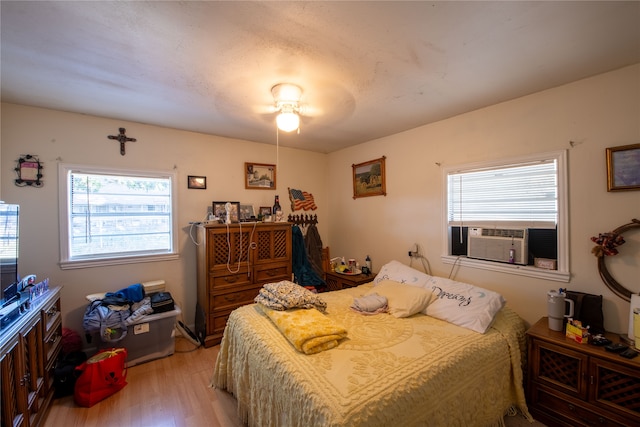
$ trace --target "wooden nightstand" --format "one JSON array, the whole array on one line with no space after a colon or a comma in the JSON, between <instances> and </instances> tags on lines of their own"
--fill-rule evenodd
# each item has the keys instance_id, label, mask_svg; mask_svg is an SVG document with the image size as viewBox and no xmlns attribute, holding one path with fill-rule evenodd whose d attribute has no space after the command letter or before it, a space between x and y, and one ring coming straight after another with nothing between
<instances>
[{"instance_id":1,"label":"wooden nightstand","mask_svg":"<svg viewBox=\"0 0 640 427\"><path fill-rule=\"evenodd\" d=\"M633 359L627 359L615 353L608 352L604 348L590 344L579 344L565 336L564 332L553 331L548 328L548 319L544 316L526 332L529 338L528 369L528 404L531 414L537 419L550 426L584 426L588 425L617 426L640 426L640 355ZM605 336L613 342L620 342L618 335L606 332Z\"/></svg>"},{"instance_id":2,"label":"wooden nightstand","mask_svg":"<svg viewBox=\"0 0 640 427\"><path fill-rule=\"evenodd\" d=\"M334 272L326 272L326 276L325 280L330 291L340 290L346 288L355 287L372 281L375 277L374 273L367 275L362 274L358 275L347 275Z\"/></svg>"}]
</instances>

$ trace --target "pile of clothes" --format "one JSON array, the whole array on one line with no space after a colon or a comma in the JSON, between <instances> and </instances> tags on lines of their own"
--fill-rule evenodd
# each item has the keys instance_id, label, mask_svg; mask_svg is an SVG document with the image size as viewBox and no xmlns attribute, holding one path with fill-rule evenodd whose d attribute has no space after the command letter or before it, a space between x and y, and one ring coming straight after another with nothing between
<instances>
[{"instance_id":1,"label":"pile of clothes","mask_svg":"<svg viewBox=\"0 0 640 427\"><path fill-rule=\"evenodd\" d=\"M93 336L99 333L101 340L105 342L118 342L126 337L129 326L137 322L143 317L150 314L169 311L174 309L174 301L169 292L157 292L146 296L143 284L137 283L115 292L107 292L101 298L93 297L85 312L83 320L83 326L86 336L87 342L91 342Z\"/></svg>"}]
</instances>

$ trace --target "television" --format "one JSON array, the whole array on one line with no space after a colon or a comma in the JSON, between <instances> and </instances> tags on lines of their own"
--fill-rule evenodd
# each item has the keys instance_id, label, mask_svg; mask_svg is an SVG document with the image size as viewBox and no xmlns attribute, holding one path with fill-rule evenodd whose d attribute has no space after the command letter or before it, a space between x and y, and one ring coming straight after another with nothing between
<instances>
[{"instance_id":1,"label":"television","mask_svg":"<svg viewBox=\"0 0 640 427\"><path fill-rule=\"evenodd\" d=\"M5 290L15 284L19 281L18 269L19 247L19 206L14 204L7 204L0 202L0 301L5 301ZM14 294L18 285L8 292Z\"/></svg>"}]
</instances>

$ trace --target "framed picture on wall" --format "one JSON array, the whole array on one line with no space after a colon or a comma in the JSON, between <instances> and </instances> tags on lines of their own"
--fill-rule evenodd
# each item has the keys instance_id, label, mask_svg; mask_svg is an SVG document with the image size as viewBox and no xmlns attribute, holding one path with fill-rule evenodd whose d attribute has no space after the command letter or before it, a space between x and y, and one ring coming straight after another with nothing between
<instances>
[{"instance_id":1,"label":"framed picture on wall","mask_svg":"<svg viewBox=\"0 0 640 427\"><path fill-rule=\"evenodd\" d=\"M188 188L191 189L206 189L206 177L204 176L188 176Z\"/></svg>"},{"instance_id":2,"label":"framed picture on wall","mask_svg":"<svg viewBox=\"0 0 640 427\"><path fill-rule=\"evenodd\" d=\"M353 173L353 199L364 197L382 195L386 196L385 167L385 155L383 157L366 162L352 165Z\"/></svg>"},{"instance_id":3,"label":"framed picture on wall","mask_svg":"<svg viewBox=\"0 0 640 427\"><path fill-rule=\"evenodd\" d=\"M251 163L245 162L244 170L245 180L245 189L261 189L272 190L276 189L276 166L272 164Z\"/></svg>"},{"instance_id":4,"label":"framed picture on wall","mask_svg":"<svg viewBox=\"0 0 640 427\"><path fill-rule=\"evenodd\" d=\"M607 191L613 191L636 190L640 189L640 144L632 144L629 145L606 148L607 179Z\"/></svg>"}]
</instances>

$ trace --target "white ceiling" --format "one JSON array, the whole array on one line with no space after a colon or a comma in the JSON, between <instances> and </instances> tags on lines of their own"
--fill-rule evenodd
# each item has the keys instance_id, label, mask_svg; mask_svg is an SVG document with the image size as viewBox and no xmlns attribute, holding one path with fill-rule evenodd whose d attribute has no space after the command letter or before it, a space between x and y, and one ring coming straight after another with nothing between
<instances>
[{"instance_id":1,"label":"white ceiling","mask_svg":"<svg viewBox=\"0 0 640 427\"><path fill-rule=\"evenodd\" d=\"M310 116L303 117L300 134L280 134L280 145L326 153L535 92L640 62L640 2L603 1L541 2L534 1L410 2L92 2L58 1L32 2L1 0L1 101L37 106L274 144L276 137L271 86L287 81L303 87L302 99Z\"/></svg>"}]
</instances>

